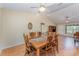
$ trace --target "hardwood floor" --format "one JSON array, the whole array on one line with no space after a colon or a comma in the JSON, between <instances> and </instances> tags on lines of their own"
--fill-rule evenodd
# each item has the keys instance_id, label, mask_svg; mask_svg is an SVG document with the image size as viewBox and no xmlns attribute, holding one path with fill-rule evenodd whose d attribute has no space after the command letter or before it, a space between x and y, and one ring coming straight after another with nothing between
<instances>
[{"instance_id":1,"label":"hardwood floor","mask_svg":"<svg viewBox=\"0 0 79 59\"><path fill-rule=\"evenodd\" d=\"M59 36L59 44L58 42L59 46L59 53L56 53L56 56L78 56L79 54L79 42L76 42L75 46L74 43L74 38L65 36ZM24 56L25 49L25 45L24 44L22 45L18 45L20 46L13 47L6 49L1 52L1 56ZM53 55L51 54L50 54L51 56Z\"/></svg>"}]
</instances>

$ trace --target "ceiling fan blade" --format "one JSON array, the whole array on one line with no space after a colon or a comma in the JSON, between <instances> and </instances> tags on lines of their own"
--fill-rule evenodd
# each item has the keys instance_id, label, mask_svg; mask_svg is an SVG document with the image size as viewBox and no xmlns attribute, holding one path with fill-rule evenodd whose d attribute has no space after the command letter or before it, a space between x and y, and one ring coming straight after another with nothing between
<instances>
[{"instance_id":1,"label":"ceiling fan blade","mask_svg":"<svg viewBox=\"0 0 79 59\"><path fill-rule=\"evenodd\" d=\"M39 8L37 7L30 7L33 8Z\"/></svg>"}]
</instances>

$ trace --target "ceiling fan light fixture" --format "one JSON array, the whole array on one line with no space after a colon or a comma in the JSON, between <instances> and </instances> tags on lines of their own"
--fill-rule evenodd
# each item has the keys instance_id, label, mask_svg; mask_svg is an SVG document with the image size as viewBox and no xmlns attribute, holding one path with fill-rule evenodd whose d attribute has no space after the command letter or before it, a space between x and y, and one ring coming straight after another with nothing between
<instances>
[{"instance_id":1,"label":"ceiling fan light fixture","mask_svg":"<svg viewBox=\"0 0 79 59\"><path fill-rule=\"evenodd\" d=\"M67 23L71 22L68 20L72 19L70 17L66 16L66 18L65 22Z\"/></svg>"},{"instance_id":2,"label":"ceiling fan light fixture","mask_svg":"<svg viewBox=\"0 0 79 59\"><path fill-rule=\"evenodd\" d=\"M67 20L64 22L68 23L71 22Z\"/></svg>"},{"instance_id":3,"label":"ceiling fan light fixture","mask_svg":"<svg viewBox=\"0 0 79 59\"><path fill-rule=\"evenodd\" d=\"M47 9L43 6L41 6L39 9L40 12L43 12Z\"/></svg>"}]
</instances>

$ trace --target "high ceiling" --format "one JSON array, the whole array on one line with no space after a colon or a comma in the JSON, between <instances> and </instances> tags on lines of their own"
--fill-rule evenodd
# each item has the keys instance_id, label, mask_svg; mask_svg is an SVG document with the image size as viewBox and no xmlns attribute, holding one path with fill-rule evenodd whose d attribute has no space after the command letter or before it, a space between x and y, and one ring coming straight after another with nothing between
<instances>
[{"instance_id":1,"label":"high ceiling","mask_svg":"<svg viewBox=\"0 0 79 59\"><path fill-rule=\"evenodd\" d=\"M71 19L68 19L70 23L79 23L79 4L77 3L73 4L75 3L46 3L42 4L45 5L46 9L46 11L44 13L49 19L58 24L59 23L65 23L66 19L66 17L69 17ZM3 3L5 4L0 4L0 8L6 8L15 10L22 11L35 12L37 13L38 12L38 8L39 8L41 4L39 3ZM36 9L36 7L37 7L37 8Z\"/></svg>"},{"instance_id":2,"label":"high ceiling","mask_svg":"<svg viewBox=\"0 0 79 59\"><path fill-rule=\"evenodd\" d=\"M48 16L53 22L58 23L66 23L66 19L67 20L71 23L79 23L79 4L75 3L77 4L72 4L64 8L60 8L57 10L53 12L52 11L46 15L48 15ZM69 17L69 19L65 18L68 17ZM52 8L53 8L53 7L52 6Z\"/></svg>"},{"instance_id":3,"label":"high ceiling","mask_svg":"<svg viewBox=\"0 0 79 59\"><path fill-rule=\"evenodd\" d=\"M52 5L54 4L43 3L45 4L39 3L3 3L2 6L3 8L14 9L12 10L24 11L37 12L38 12L38 7L39 9L40 5L45 5L46 8L51 5Z\"/></svg>"}]
</instances>

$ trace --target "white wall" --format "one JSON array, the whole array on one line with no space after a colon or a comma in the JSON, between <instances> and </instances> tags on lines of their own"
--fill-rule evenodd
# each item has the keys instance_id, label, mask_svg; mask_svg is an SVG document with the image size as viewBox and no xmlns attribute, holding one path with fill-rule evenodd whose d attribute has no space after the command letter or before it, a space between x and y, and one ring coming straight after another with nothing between
<instances>
[{"instance_id":1,"label":"white wall","mask_svg":"<svg viewBox=\"0 0 79 59\"><path fill-rule=\"evenodd\" d=\"M65 25L75 25L79 23L69 23L67 24L57 24L57 31L59 34L72 36L74 34L65 34Z\"/></svg>"},{"instance_id":2,"label":"white wall","mask_svg":"<svg viewBox=\"0 0 79 59\"><path fill-rule=\"evenodd\" d=\"M1 35L4 37L0 40L2 40L0 43L1 47L0 45L0 49L2 49L14 46L21 44L25 43L24 42L23 37L23 33L26 33L24 32L28 33L29 32L28 28L28 24L30 21L33 25L33 27L32 31L40 31L40 23L42 22L46 23L45 24L43 28L44 30L42 31L46 32L48 30L47 26L50 25L54 25L49 19L44 16L43 16L38 13L36 14L37 13L23 12L17 11L5 9L3 9L3 17L2 21L3 29L2 27L3 31L2 30L3 34Z\"/></svg>"},{"instance_id":3,"label":"white wall","mask_svg":"<svg viewBox=\"0 0 79 59\"><path fill-rule=\"evenodd\" d=\"M2 9L0 9L0 47L2 47L2 40L3 42L2 35Z\"/></svg>"},{"instance_id":4,"label":"white wall","mask_svg":"<svg viewBox=\"0 0 79 59\"><path fill-rule=\"evenodd\" d=\"M63 24L58 24L57 27L57 32L62 35L66 34L65 33L65 25Z\"/></svg>"},{"instance_id":5,"label":"white wall","mask_svg":"<svg viewBox=\"0 0 79 59\"><path fill-rule=\"evenodd\" d=\"M1 15L2 17L1 13L2 14L1 10L2 11L0 8L0 39L1 37Z\"/></svg>"}]
</instances>

